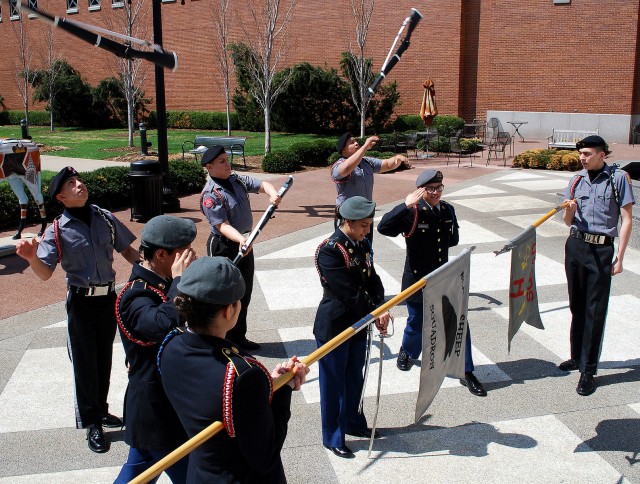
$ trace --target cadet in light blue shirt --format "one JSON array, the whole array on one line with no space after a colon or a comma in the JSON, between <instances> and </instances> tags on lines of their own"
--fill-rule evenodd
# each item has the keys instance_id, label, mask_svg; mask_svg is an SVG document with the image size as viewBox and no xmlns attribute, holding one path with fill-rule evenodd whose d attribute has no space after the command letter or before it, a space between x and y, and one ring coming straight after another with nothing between
<instances>
[{"instance_id":1,"label":"cadet in light blue shirt","mask_svg":"<svg viewBox=\"0 0 640 484\"><path fill-rule=\"evenodd\" d=\"M581 374L576 390L578 394L584 396L592 394L596 388L594 377L597 371L608 305L612 276L622 272L624 255L630 238L632 227L632 207L635 202L628 173L605 164L605 158L610 152L605 140L599 136L589 136L577 143L583 170L571 179L564 198L569 202L563 217L564 221L570 228L570 235L565 244L565 267L568 283L569 303L572 316L570 337L571 357L558 366L563 371L579 370ZM618 234L618 220L622 218L617 254L614 260L614 239Z\"/></svg>"}]
</instances>

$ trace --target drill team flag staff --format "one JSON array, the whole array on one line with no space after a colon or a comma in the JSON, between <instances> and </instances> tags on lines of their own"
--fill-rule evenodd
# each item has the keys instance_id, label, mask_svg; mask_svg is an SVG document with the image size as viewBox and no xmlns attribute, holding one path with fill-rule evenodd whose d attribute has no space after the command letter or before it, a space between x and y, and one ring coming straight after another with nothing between
<instances>
[{"instance_id":1,"label":"drill team flag staff","mask_svg":"<svg viewBox=\"0 0 640 484\"><path fill-rule=\"evenodd\" d=\"M420 373L420 382L415 414L416 423L429 407L440 388L446 376L465 378L465 347L467 327L470 274L470 259L471 249L465 249L459 256L427 275L428 287L423 293L424 316L422 348L423 360Z\"/></svg>"},{"instance_id":2,"label":"drill team flag staff","mask_svg":"<svg viewBox=\"0 0 640 484\"><path fill-rule=\"evenodd\" d=\"M536 227L532 225L509 243L512 255L511 260L511 268L509 296L509 317L508 340L508 349L510 352L511 342L523 322L539 329L544 329L540 316L538 302L535 274L536 246Z\"/></svg>"}]
</instances>

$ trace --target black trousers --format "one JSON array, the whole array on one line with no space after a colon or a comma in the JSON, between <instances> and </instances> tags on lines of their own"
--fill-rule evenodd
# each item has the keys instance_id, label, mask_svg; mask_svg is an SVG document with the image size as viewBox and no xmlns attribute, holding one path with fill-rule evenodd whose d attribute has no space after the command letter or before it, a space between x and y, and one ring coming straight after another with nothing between
<instances>
[{"instance_id":1,"label":"black trousers","mask_svg":"<svg viewBox=\"0 0 640 484\"><path fill-rule=\"evenodd\" d=\"M241 341L246 338L247 328L247 311L251 300L255 267L253 249L239 261L237 265L245 281L245 293L241 301L241 310L236 325L227 334L227 339L234 341ZM207 254L210 256L223 256L233 260L239 252L239 244L230 240L225 237L218 237L210 234L207 244Z\"/></svg>"},{"instance_id":2,"label":"black trousers","mask_svg":"<svg viewBox=\"0 0 640 484\"><path fill-rule=\"evenodd\" d=\"M565 269L568 283L569 303L572 316L570 333L571 353L571 358L578 362L581 373L596 374L604 332L612 278L611 273L614 250L613 245L594 245L575 238L569 237L565 245Z\"/></svg>"},{"instance_id":3,"label":"black trousers","mask_svg":"<svg viewBox=\"0 0 640 484\"><path fill-rule=\"evenodd\" d=\"M68 318L68 348L74 371L76 423L77 428L85 428L95 424L101 424L101 420L108 412L107 398L109 390L113 347L116 330L115 307L116 293L103 296L88 297L68 290L66 303Z\"/></svg>"}]
</instances>

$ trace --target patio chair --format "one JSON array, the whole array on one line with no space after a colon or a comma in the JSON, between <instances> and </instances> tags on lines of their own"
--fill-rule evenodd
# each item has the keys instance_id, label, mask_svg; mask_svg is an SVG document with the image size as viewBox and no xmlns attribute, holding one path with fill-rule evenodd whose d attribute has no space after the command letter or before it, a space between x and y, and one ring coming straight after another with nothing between
<instances>
[{"instance_id":1,"label":"patio chair","mask_svg":"<svg viewBox=\"0 0 640 484\"><path fill-rule=\"evenodd\" d=\"M408 133L406 134L401 134L396 145L396 149L401 152L406 152L407 156L409 156L409 151L413 150L415 156L417 159L417 133Z\"/></svg>"},{"instance_id":2,"label":"patio chair","mask_svg":"<svg viewBox=\"0 0 640 484\"><path fill-rule=\"evenodd\" d=\"M391 152L396 153L397 145L397 133L393 132L395 133L381 135L379 141L374 148L376 151L385 152Z\"/></svg>"},{"instance_id":3,"label":"patio chair","mask_svg":"<svg viewBox=\"0 0 640 484\"><path fill-rule=\"evenodd\" d=\"M486 165L488 166L490 162L491 157L491 153L493 152L496 160L498 159L498 153L502 153L502 157L504 162L504 166L506 166L506 147L509 146L511 150L512 143L512 139L511 135L507 132L498 132L496 138L491 140L489 144L487 160Z\"/></svg>"},{"instance_id":4,"label":"patio chair","mask_svg":"<svg viewBox=\"0 0 640 484\"><path fill-rule=\"evenodd\" d=\"M458 168L460 165L460 163L463 157L468 157L470 161L472 168L473 164L473 152L469 150L465 150L460 146L460 137L449 137L450 147L450 151L447 155L447 166L451 155L458 155Z\"/></svg>"},{"instance_id":5,"label":"patio chair","mask_svg":"<svg viewBox=\"0 0 640 484\"><path fill-rule=\"evenodd\" d=\"M632 133L632 146L636 146L635 145L638 139L640 139L640 123L633 128Z\"/></svg>"}]
</instances>

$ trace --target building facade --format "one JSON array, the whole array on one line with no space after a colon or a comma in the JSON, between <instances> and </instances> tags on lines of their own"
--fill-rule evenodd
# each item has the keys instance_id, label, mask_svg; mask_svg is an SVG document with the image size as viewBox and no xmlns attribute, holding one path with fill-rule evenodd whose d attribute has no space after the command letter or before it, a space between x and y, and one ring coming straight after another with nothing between
<instances>
[{"instance_id":1,"label":"building facade","mask_svg":"<svg viewBox=\"0 0 640 484\"><path fill-rule=\"evenodd\" d=\"M418 114L425 80L430 77L435 83L439 113L456 114L469 121L497 115L504 123L515 118L529 122L521 130L531 137L549 137L553 128L598 129L605 136L626 143L632 126L640 122L640 0L420 0L378 0L375 5L367 40L367 53L374 61L374 70L379 70L402 23L413 6L425 16L413 34L410 47L387 78L397 80L402 102L397 114ZM167 110L224 110L224 94L216 54L217 36L214 20L216 0L144 0L140 34L149 40L153 39L151 1L162 1L163 47L178 53L179 70L165 73ZM355 44L354 21L348 0L298 0L287 33L284 66L306 61L314 65L338 67L341 53ZM45 23L15 11L6 3L1 3L0 40L6 59L0 66L0 92L8 109L22 109L15 72L20 50L18 26L21 22L28 42L31 69L41 68L48 46ZM94 86L102 79L117 74L113 56L57 28L53 44L56 54L70 63ZM109 29L124 10L122 0L27 0L52 14ZM257 5L261 0L230 0L230 41L241 42L252 36L253 24L247 2ZM153 69L147 62L146 96L154 98Z\"/></svg>"}]
</instances>

